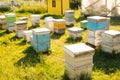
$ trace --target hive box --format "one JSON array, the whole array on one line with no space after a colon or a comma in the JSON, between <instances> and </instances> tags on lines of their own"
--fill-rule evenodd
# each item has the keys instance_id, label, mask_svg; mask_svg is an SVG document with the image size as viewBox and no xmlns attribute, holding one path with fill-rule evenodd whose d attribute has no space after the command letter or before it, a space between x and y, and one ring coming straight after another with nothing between
<instances>
[{"instance_id":1,"label":"hive box","mask_svg":"<svg viewBox=\"0 0 120 80\"><path fill-rule=\"evenodd\" d=\"M106 30L95 30L97 31L93 30L87 30L87 43L91 44L95 46L100 46L101 45L102 37L102 33Z\"/></svg>"},{"instance_id":2,"label":"hive box","mask_svg":"<svg viewBox=\"0 0 120 80\"><path fill-rule=\"evenodd\" d=\"M66 10L65 12L65 16L66 24L69 25L74 24L74 10Z\"/></svg>"},{"instance_id":3,"label":"hive box","mask_svg":"<svg viewBox=\"0 0 120 80\"><path fill-rule=\"evenodd\" d=\"M83 37L82 36L82 33L83 29L77 27L73 27L68 29L69 33L69 36L74 39L79 38Z\"/></svg>"},{"instance_id":4,"label":"hive box","mask_svg":"<svg viewBox=\"0 0 120 80\"><path fill-rule=\"evenodd\" d=\"M38 14L34 14L32 15L31 16L32 26L39 26L40 22L40 16Z\"/></svg>"},{"instance_id":5,"label":"hive box","mask_svg":"<svg viewBox=\"0 0 120 80\"><path fill-rule=\"evenodd\" d=\"M4 15L2 16L0 16L0 29L5 29L6 28L6 24L5 17Z\"/></svg>"},{"instance_id":6,"label":"hive box","mask_svg":"<svg viewBox=\"0 0 120 80\"><path fill-rule=\"evenodd\" d=\"M15 27L16 35L19 37L23 37L23 31L27 30L27 22L25 21L17 21L19 22L15 22Z\"/></svg>"},{"instance_id":7,"label":"hive box","mask_svg":"<svg viewBox=\"0 0 120 80\"><path fill-rule=\"evenodd\" d=\"M30 42L31 41L32 31L33 30L25 30L27 31L23 31L23 36L27 42Z\"/></svg>"},{"instance_id":8,"label":"hive box","mask_svg":"<svg viewBox=\"0 0 120 80\"><path fill-rule=\"evenodd\" d=\"M114 51L116 53L120 53L120 32L118 31L112 30L109 30L105 31L102 35L102 49L107 52L112 53Z\"/></svg>"},{"instance_id":9,"label":"hive box","mask_svg":"<svg viewBox=\"0 0 120 80\"><path fill-rule=\"evenodd\" d=\"M50 46L50 30L46 28L35 28L37 29L33 29L32 32L33 37L32 41L32 45L34 49L38 52L41 51L45 51L49 50Z\"/></svg>"},{"instance_id":10,"label":"hive box","mask_svg":"<svg viewBox=\"0 0 120 80\"><path fill-rule=\"evenodd\" d=\"M54 31L54 20L56 20L51 17L46 17L45 20L45 27L49 29L51 30L49 31Z\"/></svg>"},{"instance_id":11,"label":"hive box","mask_svg":"<svg viewBox=\"0 0 120 80\"><path fill-rule=\"evenodd\" d=\"M76 67L77 68L70 67L66 62L65 65L65 72L69 78L71 80L80 80L81 75L83 74L87 75L88 74L91 76L93 64L89 64L84 66L82 66L78 68Z\"/></svg>"},{"instance_id":12,"label":"hive box","mask_svg":"<svg viewBox=\"0 0 120 80\"><path fill-rule=\"evenodd\" d=\"M12 21L12 23L16 21L16 17L15 13L8 13L10 14L5 14L6 20L7 23L11 23Z\"/></svg>"},{"instance_id":13,"label":"hive box","mask_svg":"<svg viewBox=\"0 0 120 80\"><path fill-rule=\"evenodd\" d=\"M77 78L79 78L81 74L82 73L91 73L92 69L93 61L93 56L95 52L96 51L92 48L83 43L79 43L81 44L76 44L65 46L64 47L65 61L65 70L68 72L66 72L68 76L71 80L75 80L73 79L78 80L80 80ZM79 76L79 77L75 77L78 76Z\"/></svg>"},{"instance_id":14,"label":"hive box","mask_svg":"<svg viewBox=\"0 0 120 80\"><path fill-rule=\"evenodd\" d=\"M82 20L81 22L80 20L80 24L81 28L86 29L87 29L87 27L88 21L86 20Z\"/></svg>"},{"instance_id":15,"label":"hive box","mask_svg":"<svg viewBox=\"0 0 120 80\"><path fill-rule=\"evenodd\" d=\"M14 31L15 29L15 23L14 22L16 21L16 17L15 13L8 13L10 14L5 14L6 20L6 24L8 32L9 31Z\"/></svg>"},{"instance_id":16,"label":"hive box","mask_svg":"<svg viewBox=\"0 0 120 80\"><path fill-rule=\"evenodd\" d=\"M11 32L15 30L15 23L6 23L7 30Z\"/></svg>"},{"instance_id":17,"label":"hive box","mask_svg":"<svg viewBox=\"0 0 120 80\"><path fill-rule=\"evenodd\" d=\"M108 29L108 23L107 25L108 22L106 17L96 16L89 16L91 17L87 17L88 23L87 29L94 30L104 30Z\"/></svg>"},{"instance_id":18,"label":"hive box","mask_svg":"<svg viewBox=\"0 0 120 80\"><path fill-rule=\"evenodd\" d=\"M61 33L60 34L65 32L66 27L65 20L63 19L55 19L54 22L54 32L59 33L57 34Z\"/></svg>"}]
</instances>

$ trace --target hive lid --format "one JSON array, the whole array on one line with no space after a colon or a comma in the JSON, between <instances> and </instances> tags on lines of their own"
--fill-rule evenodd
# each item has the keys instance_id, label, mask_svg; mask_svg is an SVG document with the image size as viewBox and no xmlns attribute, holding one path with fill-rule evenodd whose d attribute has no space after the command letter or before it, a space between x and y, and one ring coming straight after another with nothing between
<instances>
[{"instance_id":1,"label":"hive lid","mask_svg":"<svg viewBox=\"0 0 120 80\"><path fill-rule=\"evenodd\" d=\"M35 28L37 29L32 29L32 32L38 34L50 33L50 30L47 28Z\"/></svg>"},{"instance_id":2,"label":"hive lid","mask_svg":"<svg viewBox=\"0 0 120 80\"><path fill-rule=\"evenodd\" d=\"M118 31L112 30L108 30L103 33L111 35L113 36L120 35L120 32Z\"/></svg>"},{"instance_id":3,"label":"hive lid","mask_svg":"<svg viewBox=\"0 0 120 80\"><path fill-rule=\"evenodd\" d=\"M88 22L87 20L83 20L79 22L85 23Z\"/></svg>"},{"instance_id":4,"label":"hive lid","mask_svg":"<svg viewBox=\"0 0 120 80\"><path fill-rule=\"evenodd\" d=\"M63 19L56 19L53 21L58 22L65 22L65 20Z\"/></svg>"},{"instance_id":5,"label":"hive lid","mask_svg":"<svg viewBox=\"0 0 120 80\"><path fill-rule=\"evenodd\" d=\"M41 16L37 14L33 14L33 15L30 16L32 17L39 17Z\"/></svg>"},{"instance_id":6,"label":"hive lid","mask_svg":"<svg viewBox=\"0 0 120 80\"><path fill-rule=\"evenodd\" d=\"M15 22L15 24L24 24L28 22L25 21L19 21Z\"/></svg>"},{"instance_id":7,"label":"hive lid","mask_svg":"<svg viewBox=\"0 0 120 80\"><path fill-rule=\"evenodd\" d=\"M94 20L92 21L102 22L107 21L107 18L106 17L96 16L91 16L86 18L89 20Z\"/></svg>"},{"instance_id":8,"label":"hive lid","mask_svg":"<svg viewBox=\"0 0 120 80\"><path fill-rule=\"evenodd\" d=\"M26 17L22 17L19 19L29 19Z\"/></svg>"},{"instance_id":9,"label":"hive lid","mask_svg":"<svg viewBox=\"0 0 120 80\"><path fill-rule=\"evenodd\" d=\"M68 29L70 31L83 31L83 29L81 28L76 27L73 27Z\"/></svg>"},{"instance_id":10,"label":"hive lid","mask_svg":"<svg viewBox=\"0 0 120 80\"><path fill-rule=\"evenodd\" d=\"M22 32L24 33L28 34L26 33L32 33L32 30L26 30Z\"/></svg>"},{"instance_id":11,"label":"hive lid","mask_svg":"<svg viewBox=\"0 0 120 80\"><path fill-rule=\"evenodd\" d=\"M6 18L5 17L3 14L1 17L0 15L0 19Z\"/></svg>"},{"instance_id":12,"label":"hive lid","mask_svg":"<svg viewBox=\"0 0 120 80\"><path fill-rule=\"evenodd\" d=\"M66 10L64 11L69 13L70 12L74 12L74 10Z\"/></svg>"},{"instance_id":13,"label":"hive lid","mask_svg":"<svg viewBox=\"0 0 120 80\"><path fill-rule=\"evenodd\" d=\"M15 13L8 13L10 14L5 14L6 17L15 17L16 16Z\"/></svg>"},{"instance_id":14,"label":"hive lid","mask_svg":"<svg viewBox=\"0 0 120 80\"><path fill-rule=\"evenodd\" d=\"M85 53L86 53L90 52L88 53L94 52L94 49L90 47L83 43L79 43L81 44L76 44L65 46L64 45L64 50L68 50L70 53L66 53L72 56L73 57L77 56L82 55Z\"/></svg>"}]
</instances>

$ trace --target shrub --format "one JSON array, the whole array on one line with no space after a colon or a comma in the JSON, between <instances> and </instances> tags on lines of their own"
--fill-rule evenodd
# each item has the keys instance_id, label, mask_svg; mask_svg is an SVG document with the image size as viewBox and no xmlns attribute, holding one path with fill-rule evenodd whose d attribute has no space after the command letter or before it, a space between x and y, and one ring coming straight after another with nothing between
<instances>
[{"instance_id":1,"label":"shrub","mask_svg":"<svg viewBox=\"0 0 120 80\"><path fill-rule=\"evenodd\" d=\"M27 2L22 3L21 7L19 8L17 12L23 13L27 12L37 14L43 13L47 12L47 6L45 2L38 2L32 1L34 2L25 1Z\"/></svg>"}]
</instances>

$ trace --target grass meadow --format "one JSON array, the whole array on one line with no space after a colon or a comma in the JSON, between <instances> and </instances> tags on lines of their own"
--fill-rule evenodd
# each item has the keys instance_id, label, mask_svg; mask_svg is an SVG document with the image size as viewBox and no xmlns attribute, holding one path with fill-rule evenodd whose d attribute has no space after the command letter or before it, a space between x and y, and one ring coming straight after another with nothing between
<instances>
[{"instance_id":1,"label":"grass meadow","mask_svg":"<svg viewBox=\"0 0 120 80\"><path fill-rule=\"evenodd\" d=\"M32 49L31 43L26 43L26 41L22 38L18 38L15 36L15 32L9 32L5 30L0 30L0 80L69 80L65 74L64 56L64 52L63 49L64 45L68 45L78 43L82 43L80 42L86 43L86 30L84 30L82 35L82 39L81 41L79 40L74 41L70 39L69 38L68 27L67 27L64 35L57 35L53 33L51 33L51 46L50 51L46 53L42 53L36 54L36 53L33 48ZM120 54L112 54L106 53L100 50L96 50L93 61L94 64L92 72L92 80L120 80ZM110 29L115 30L119 30L120 32L120 19L119 17L115 18L113 17L111 18ZM30 29L32 28L31 24L30 15L34 13L27 12L23 13L19 12L16 12L16 16L17 20L18 21L20 17L24 16L28 17L28 29ZM74 26L79 27L80 27L80 25L79 21L83 19L86 19L80 14L80 10L76 10L78 11L75 11L75 22ZM40 13L41 20L40 21L40 26L38 27L43 27L45 26L44 17L46 16L50 16L46 13ZM64 16L49 15L57 18L64 18ZM5 13L0 13L1 15Z\"/></svg>"}]
</instances>

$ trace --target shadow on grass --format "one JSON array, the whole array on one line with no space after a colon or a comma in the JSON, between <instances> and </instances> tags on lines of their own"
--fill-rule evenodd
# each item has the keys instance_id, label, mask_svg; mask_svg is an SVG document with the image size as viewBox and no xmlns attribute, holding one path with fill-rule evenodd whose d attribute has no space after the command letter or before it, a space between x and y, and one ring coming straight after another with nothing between
<instances>
[{"instance_id":1,"label":"shadow on grass","mask_svg":"<svg viewBox=\"0 0 120 80\"><path fill-rule=\"evenodd\" d=\"M111 19L110 24L114 26L119 26L120 24L120 17L111 17Z\"/></svg>"},{"instance_id":2,"label":"shadow on grass","mask_svg":"<svg viewBox=\"0 0 120 80\"><path fill-rule=\"evenodd\" d=\"M93 70L96 69L101 69L107 74L113 73L118 69L120 69L120 54L116 54L112 53L111 54L103 51L99 49L100 50L96 50L93 61L94 65Z\"/></svg>"},{"instance_id":3,"label":"shadow on grass","mask_svg":"<svg viewBox=\"0 0 120 80\"><path fill-rule=\"evenodd\" d=\"M29 47L24 51L23 52L25 55L26 56L17 61L18 62L14 64L17 66L25 66L23 67L30 66L34 66L38 63L44 63L44 58L42 53L39 54L37 53L36 52L32 47L32 46Z\"/></svg>"},{"instance_id":4,"label":"shadow on grass","mask_svg":"<svg viewBox=\"0 0 120 80\"><path fill-rule=\"evenodd\" d=\"M27 41L26 43L26 40L22 40L21 42L16 45L22 46L26 45Z\"/></svg>"},{"instance_id":5,"label":"shadow on grass","mask_svg":"<svg viewBox=\"0 0 120 80\"><path fill-rule=\"evenodd\" d=\"M64 16L59 15L55 15L49 14L45 14L45 15L41 17L41 19L45 19L45 17L50 17L50 16L56 19L60 19Z\"/></svg>"},{"instance_id":6,"label":"shadow on grass","mask_svg":"<svg viewBox=\"0 0 120 80\"><path fill-rule=\"evenodd\" d=\"M5 30L3 31L0 32L0 37L5 35L6 34L12 33L7 30Z\"/></svg>"},{"instance_id":7,"label":"shadow on grass","mask_svg":"<svg viewBox=\"0 0 120 80\"><path fill-rule=\"evenodd\" d=\"M80 38L72 39L74 38L68 37L65 42L66 43L72 43L81 42L82 41L82 37Z\"/></svg>"},{"instance_id":8,"label":"shadow on grass","mask_svg":"<svg viewBox=\"0 0 120 80\"><path fill-rule=\"evenodd\" d=\"M58 39L63 35L65 34L63 33L61 34L53 33L51 36L52 39Z\"/></svg>"},{"instance_id":9,"label":"shadow on grass","mask_svg":"<svg viewBox=\"0 0 120 80\"><path fill-rule=\"evenodd\" d=\"M29 30L33 29L38 28L41 26L39 25L35 26L29 26L28 29Z\"/></svg>"}]
</instances>

